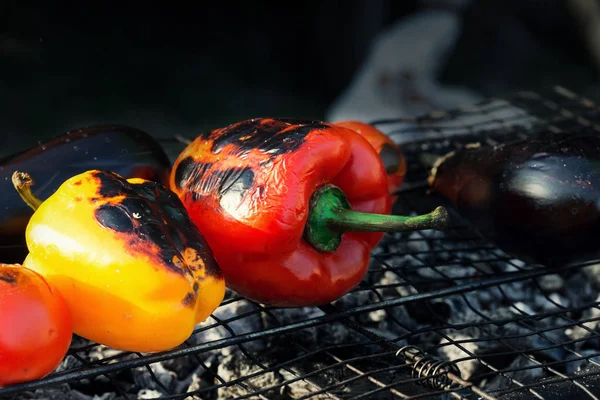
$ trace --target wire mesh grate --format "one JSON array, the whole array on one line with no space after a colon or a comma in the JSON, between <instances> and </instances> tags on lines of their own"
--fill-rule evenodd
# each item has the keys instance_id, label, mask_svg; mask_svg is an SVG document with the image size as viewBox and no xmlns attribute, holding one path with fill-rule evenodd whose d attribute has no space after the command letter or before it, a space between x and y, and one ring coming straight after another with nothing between
<instances>
[{"instance_id":1,"label":"wire mesh grate","mask_svg":"<svg viewBox=\"0 0 600 400\"><path fill-rule=\"evenodd\" d=\"M422 398L507 399L600 398L600 311L597 288L600 283L600 269L595 261L568 265L558 271L538 265L529 265L497 249L450 209L454 223L450 230L387 234L372 255L370 270L363 282L343 298L328 306L285 309L262 306L228 292L223 303L208 320L199 325L185 344L165 353L145 354L116 351L76 337L65 361L55 373L41 380L0 389L0 396L7 399L56 398L273 399L418 399ZM422 153L442 154L471 142L499 143L546 130L600 130L600 115L595 104L558 87L544 94L519 93L456 110L433 113L424 117L372 122L401 144L409 165L406 183L394 211L403 214L428 212L441 201L426 194L426 170L418 160ZM171 137L161 140L173 158L184 145Z\"/></svg>"}]
</instances>

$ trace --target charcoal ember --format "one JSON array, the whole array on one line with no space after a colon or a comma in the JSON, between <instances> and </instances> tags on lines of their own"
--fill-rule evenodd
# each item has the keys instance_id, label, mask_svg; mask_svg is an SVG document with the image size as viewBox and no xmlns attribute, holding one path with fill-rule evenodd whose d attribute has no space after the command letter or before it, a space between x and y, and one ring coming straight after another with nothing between
<instances>
[{"instance_id":1,"label":"charcoal ember","mask_svg":"<svg viewBox=\"0 0 600 400\"><path fill-rule=\"evenodd\" d=\"M595 264L582 268L581 272L586 275L586 277L595 288L600 288L600 264Z\"/></svg>"},{"instance_id":2,"label":"charcoal ember","mask_svg":"<svg viewBox=\"0 0 600 400\"><path fill-rule=\"evenodd\" d=\"M479 344L470 340L474 339L466 335L455 334L450 336L453 341L464 341L459 347L451 344L445 337L440 344L442 346L439 351L447 360L456 362L456 365L459 369L463 379L469 379L482 367L478 361L472 358L471 354L477 355L480 349Z\"/></svg>"},{"instance_id":3,"label":"charcoal ember","mask_svg":"<svg viewBox=\"0 0 600 400\"><path fill-rule=\"evenodd\" d=\"M52 400L56 399L67 400L92 400L92 397L84 394L76 390L71 389L68 384L63 384L61 385L38 389L32 392L23 392L12 396L2 397L2 400ZM113 393L106 393L104 400L111 400L116 398Z\"/></svg>"},{"instance_id":4,"label":"charcoal ember","mask_svg":"<svg viewBox=\"0 0 600 400\"><path fill-rule=\"evenodd\" d=\"M449 318L452 311L451 306L446 301L438 299L426 300L407 303L405 307L409 316L419 324L424 325L439 325L445 323Z\"/></svg>"},{"instance_id":5,"label":"charcoal ember","mask_svg":"<svg viewBox=\"0 0 600 400\"><path fill-rule=\"evenodd\" d=\"M530 383L536 380L546 377L546 374L541 364L530 359L524 356L520 356L512 361L506 368L507 372L502 372L501 374L497 374L492 378L483 382L486 391L490 392L497 390L504 389L512 383L517 382L524 384Z\"/></svg>"},{"instance_id":6,"label":"charcoal ember","mask_svg":"<svg viewBox=\"0 0 600 400\"><path fill-rule=\"evenodd\" d=\"M470 309L458 319L462 323L486 323L482 326L469 326L458 331L447 330L446 334L448 338L443 338L440 342L441 347L439 351L444 358L450 361L458 361L457 365L464 379L468 379L480 372L490 371L486 364L496 368L504 368L519 355L506 353L532 348L532 335L526 335L532 331L514 322L502 324L487 323L489 320L480 316ZM501 320L514 318L514 314L507 309L498 309L486 317L492 320Z\"/></svg>"},{"instance_id":7,"label":"charcoal ember","mask_svg":"<svg viewBox=\"0 0 600 400\"><path fill-rule=\"evenodd\" d=\"M569 303L567 299L563 296L557 293L551 293L548 297L552 303L556 305L556 307L558 307L567 308Z\"/></svg>"},{"instance_id":8,"label":"charcoal ember","mask_svg":"<svg viewBox=\"0 0 600 400\"><path fill-rule=\"evenodd\" d=\"M315 326L295 330L292 332L281 335L271 336L268 340L269 348L279 349L279 353L276 352L273 357L277 358L288 357L292 357L301 353L303 347L313 348L352 342L363 339L358 335L354 334L352 330L340 322L331 322L326 324L320 324ZM317 308L311 307L303 307L301 308L289 308L275 309L271 310L263 316L264 324L265 329L269 329L309 320L323 316L324 312Z\"/></svg>"},{"instance_id":9,"label":"charcoal ember","mask_svg":"<svg viewBox=\"0 0 600 400\"><path fill-rule=\"evenodd\" d=\"M528 303L521 302L517 302L513 304L513 306L509 310L517 315L533 315L536 313L535 312Z\"/></svg>"},{"instance_id":10,"label":"charcoal ember","mask_svg":"<svg viewBox=\"0 0 600 400\"><path fill-rule=\"evenodd\" d=\"M178 357L162 361L164 368L175 373L178 380L183 380L189 377L192 373L196 372L200 369L204 370L203 366L198 364L201 362L208 368L217 357L216 352L212 352L204 357L200 358L200 355L196 354L187 356Z\"/></svg>"},{"instance_id":11,"label":"charcoal ember","mask_svg":"<svg viewBox=\"0 0 600 400\"><path fill-rule=\"evenodd\" d=\"M341 310L345 310L354 308L373 303L379 301L376 294L370 290L365 290L359 289L345 295L338 299L333 302L334 305Z\"/></svg>"},{"instance_id":12,"label":"charcoal ember","mask_svg":"<svg viewBox=\"0 0 600 400\"><path fill-rule=\"evenodd\" d=\"M533 301L534 305L534 309L538 312L551 312L556 310L561 307L568 307L569 301L565 296L555 292L548 295L539 294Z\"/></svg>"},{"instance_id":13,"label":"charcoal ember","mask_svg":"<svg viewBox=\"0 0 600 400\"><path fill-rule=\"evenodd\" d=\"M398 288L408 284L397 274L397 273L391 270L386 270L376 275L370 276L370 284L377 288L377 292L384 298L397 298L399 293L398 292Z\"/></svg>"},{"instance_id":14,"label":"charcoal ember","mask_svg":"<svg viewBox=\"0 0 600 400\"><path fill-rule=\"evenodd\" d=\"M548 274L550 275L545 275L538 278L537 281L540 287L544 292L551 293L557 292L563 289L565 282L561 276L557 274Z\"/></svg>"},{"instance_id":15,"label":"charcoal ember","mask_svg":"<svg viewBox=\"0 0 600 400\"><path fill-rule=\"evenodd\" d=\"M450 255L445 257L450 260L458 260L463 261L466 263L472 263L479 268L487 268L486 262L481 262L484 260L490 259L490 255L488 250L479 250L471 249L461 250L457 248L452 251L448 253Z\"/></svg>"},{"instance_id":16,"label":"charcoal ember","mask_svg":"<svg viewBox=\"0 0 600 400\"><path fill-rule=\"evenodd\" d=\"M405 279L405 278L416 275L415 271L425 267L423 262L418 259L417 256L409 254L397 254L393 253L385 257L382 261L378 263L376 268L381 269L383 265L388 267ZM372 267L370 272L369 277L374 274L373 270L376 269Z\"/></svg>"},{"instance_id":17,"label":"charcoal ember","mask_svg":"<svg viewBox=\"0 0 600 400\"><path fill-rule=\"evenodd\" d=\"M224 325L216 326L212 326L216 322L213 318L209 318L197 326L199 328L207 327L211 326L211 328L199 332L191 336L187 342L191 345L210 342L248 333L257 332L263 330L262 321L260 313L255 305L245 299L241 299L221 306L212 314L215 316L227 326L227 329ZM250 349L256 351L260 351L264 349L266 343L262 340L257 340L244 344ZM228 348L218 350L221 354L227 355L230 349Z\"/></svg>"},{"instance_id":18,"label":"charcoal ember","mask_svg":"<svg viewBox=\"0 0 600 400\"><path fill-rule=\"evenodd\" d=\"M593 281L589 279L588 275L579 271L578 272L568 277L565 283L566 288L565 293L570 307L579 307L598 300L597 297L598 292Z\"/></svg>"},{"instance_id":19,"label":"charcoal ember","mask_svg":"<svg viewBox=\"0 0 600 400\"><path fill-rule=\"evenodd\" d=\"M591 308L586 308L578 319L581 322L574 326L565 330L565 333L571 340L578 341L574 344L576 349L580 349L586 347L600 349L600 341L599 337L600 333L599 325L600 317L600 309L597 307L589 307ZM600 296L599 294L597 301L600 301Z\"/></svg>"},{"instance_id":20,"label":"charcoal ember","mask_svg":"<svg viewBox=\"0 0 600 400\"><path fill-rule=\"evenodd\" d=\"M82 337L78 335L74 334L72 337L71 345L71 349L80 349L96 345L96 343Z\"/></svg>"},{"instance_id":21,"label":"charcoal ember","mask_svg":"<svg viewBox=\"0 0 600 400\"><path fill-rule=\"evenodd\" d=\"M591 368L596 368L600 367L600 351L593 349L584 349L574 354L570 354L566 359L566 373L571 374L582 371L585 371Z\"/></svg>"},{"instance_id":22,"label":"charcoal ember","mask_svg":"<svg viewBox=\"0 0 600 400\"><path fill-rule=\"evenodd\" d=\"M158 398L163 397L162 393L156 390L148 389L143 389L138 392L137 397L138 400L149 399L154 399Z\"/></svg>"},{"instance_id":23,"label":"charcoal ember","mask_svg":"<svg viewBox=\"0 0 600 400\"><path fill-rule=\"evenodd\" d=\"M422 302L409 302L405 304L387 309L388 318L383 322L389 327L391 331L401 335L409 333L419 328L423 322L427 323L432 321L428 317L424 320L419 318ZM419 293L413 286L409 285L396 286L396 292L402 299Z\"/></svg>"},{"instance_id":24,"label":"charcoal ember","mask_svg":"<svg viewBox=\"0 0 600 400\"><path fill-rule=\"evenodd\" d=\"M208 387L214 385L214 380L208 381L207 379L213 378L211 373L207 373L206 369L202 366L198 366L196 370L192 372L189 376L182 380L177 382L176 389L175 388L176 393L188 393L187 399L194 400L199 400L201 399L200 395L190 394L199 390L203 387Z\"/></svg>"},{"instance_id":25,"label":"charcoal ember","mask_svg":"<svg viewBox=\"0 0 600 400\"><path fill-rule=\"evenodd\" d=\"M375 330L385 337L391 339L396 337L398 332L405 333L409 326L411 319L406 311L405 306L377 310L358 314L352 318L363 327ZM377 294L369 290L357 291L338 300L335 303L341 310L352 309L368 304L375 304L381 301ZM344 327L343 329L338 329L336 332L339 339L355 340L356 335L352 335L348 336L348 329Z\"/></svg>"},{"instance_id":26,"label":"charcoal ember","mask_svg":"<svg viewBox=\"0 0 600 400\"><path fill-rule=\"evenodd\" d=\"M462 278L469 278L480 274L480 271L473 267L466 265L456 265L452 260L454 255L447 253L443 255L443 259L439 259L431 267L425 268L420 268L417 272L422 277L434 280L445 280L452 279L456 284ZM443 265L445 264L452 264L450 265Z\"/></svg>"},{"instance_id":27,"label":"charcoal ember","mask_svg":"<svg viewBox=\"0 0 600 400\"><path fill-rule=\"evenodd\" d=\"M431 251L431 247L429 242L425 240L422 234L423 231L415 231L408 234L402 233L392 233L386 236L391 240L386 247L390 253L395 253L400 255L410 253L421 253L425 254Z\"/></svg>"},{"instance_id":28,"label":"charcoal ember","mask_svg":"<svg viewBox=\"0 0 600 400\"><path fill-rule=\"evenodd\" d=\"M135 368L132 375L135 384L139 387L145 389L161 391L163 386L168 390L170 390L175 386L177 377L174 372L166 369L160 361L149 365Z\"/></svg>"},{"instance_id":29,"label":"charcoal ember","mask_svg":"<svg viewBox=\"0 0 600 400\"><path fill-rule=\"evenodd\" d=\"M90 349L87 354L89 361L99 361L107 359L110 359L109 363L122 360L135 358L135 354L124 354L125 352L101 345L97 345Z\"/></svg>"},{"instance_id":30,"label":"charcoal ember","mask_svg":"<svg viewBox=\"0 0 600 400\"><path fill-rule=\"evenodd\" d=\"M388 318L381 323L381 329L388 331L396 336L405 336L410 334L418 325L409 314L405 306L401 305L387 309Z\"/></svg>"},{"instance_id":31,"label":"charcoal ember","mask_svg":"<svg viewBox=\"0 0 600 400\"><path fill-rule=\"evenodd\" d=\"M509 303L522 302L528 304L532 303L531 302L537 295L531 286L531 282L523 281L519 281L515 282L507 283L499 286L502 298L504 304Z\"/></svg>"},{"instance_id":32,"label":"charcoal ember","mask_svg":"<svg viewBox=\"0 0 600 400\"><path fill-rule=\"evenodd\" d=\"M186 393L187 392L192 392L196 391L200 389L202 380L200 377L203 373L204 371L202 368L202 372L198 373L193 373L191 377L190 376L190 381L187 387Z\"/></svg>"},{"instance_id":33,"label":"charcoal ember","mask_svg":"<svg viewBox=\"0 0 600 400\"><path fill-rule=\"evenodd\" d=\"M556 329L558 330L547 331L534 336L532 341L532 345L530 353L532 355L538 360L544 362L555 362L567 359L570 352L561 344L569 341L565 334L564 329ZM560 326L560 322L556 321L556 326Z\"/></svg>"},{"instance_id":34,"label":"charcoal ember","mask_svg":"<svg viewBox=\"0 0 600 400\"><path fill-rule=\"evenodd\" d=\"M280 372L284 382L290 382L281 388L280 392L289 398L295 399L302 397L308 397L315 400L324 399L331 399L330 394L310 395L313 393L319 389L319 388L305 380L297 380L298 374L287 371L283 369Z\"/></svg>"},{"instance_id":35,"label":"charcoal ember","mask_svg":"<svg viewBox=\"0 0 600 400\"><path fill-rule=\"evenodd\" d=\"M272 399L276 399L280 397L280 389L278 388L269 390L269 387L279 384L283 380L280 374L271 371L263 372L262 368L249 359L240 352L236 351L223 358L218 367L217 374L226 382L230 382L236 379L243 378L243 382L237 385L226 386L218 389L219 398L234 398L240 396L248 395L258 390L266 389L263 395L268 398ZM255 373L258 374L254 376L249 376Z\"/></svg>"},{"instance_id":36,"label":"charcoal ember","mask_svg":"<svg viewBox=\"0 0 600 400\"><path fill-rule=\"evenodd\" d=\"M324 312L315 307L302 307L298 308L283 308L270 310L269 313L263 314L263 326L268 329L284 326L309 320L323 316ZM271 345L284 342L292 338L296 343L304 345L312 345L319 343L320 337L325 336L326 341L328 337L344 339L345 335L339 333L340 328L335 323L330 326L315 326L297 330L292 333L281 336L275 336L269 339Z\"/></svg>"},{"instance_id":37,"label":"charcoal ember","mask_svg":"<svg viewBox=\"0 0 600 400\"><path fill-rule=\"evenodd\" d=\"M465 294L469 301L476 301L481 305L481 309L488 310L493 309L498 302L498 300L502 298L502 294L500 292L497 288L491 288L487 289L479 290Z\"/></svg>"},{"instance_id":38,"label":"charcoal ember","mask_svg":"<svg viewBox=\"0 0 600 400\"><path fill-rule=\"evenodd\" d=\"M56 369L55 372L62 372L70 370L79 368L83 366L83 363L78 359L74 356L69 354L64 357L64 358Z\"/></svg>"}]
</instances>

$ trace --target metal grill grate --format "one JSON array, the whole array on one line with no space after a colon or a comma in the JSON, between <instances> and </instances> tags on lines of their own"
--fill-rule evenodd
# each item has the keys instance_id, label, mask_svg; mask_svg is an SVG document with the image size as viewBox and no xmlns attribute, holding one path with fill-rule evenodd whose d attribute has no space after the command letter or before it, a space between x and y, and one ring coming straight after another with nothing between
<instances>
[{"instance_id":1,"label":"metal grill grate","mask_svg":"<svg viewBox=\"0 0 600 400\"><path fill-rule=\"evenodd\" d=\"M140 354L115 351L77 338L60 370L42 380L0 389L0 395L9 398L82 398L82 394L103 399L122 398L206 399L225 398L248 399L380 399L454 398L461 399L596 398L600 397L600 310L596 288L600 285L600 269L594 262L568 265L558 272L539 265L528 265L495 248L450 209L455 224L447 231L388 234L373 253L370 271L361 285L333 304L317 308L283 309L264 307L229 293L220 308L179 348L160 354ZM420 118L374 122L402 145L409 165L408 178L394 211L402 214L426 212L436 206L439 199L425 195L426 170L417 161L422 152L442 154L470 142L485 140L490 145L544 130L600 130L600 116L597 106L559 87L545 94L520 93L458 110L431 114ZM175 155L184 146L172 138L162 140L168 151Z\"/></svg>"}]
</instances>

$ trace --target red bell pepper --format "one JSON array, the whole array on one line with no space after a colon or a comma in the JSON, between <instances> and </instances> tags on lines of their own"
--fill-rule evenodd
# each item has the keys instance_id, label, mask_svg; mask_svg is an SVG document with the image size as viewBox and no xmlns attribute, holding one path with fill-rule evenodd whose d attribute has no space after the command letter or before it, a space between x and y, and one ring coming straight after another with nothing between
<instances>
[{"instance_id":1,"label":"red bell pepper","mask_svg":"<svg viewBox=\"0 0 600 400\"><path fill-rule=\"evenodd\" d=\"M363 278L367 270L371 252L381 239L384 231L404 231L422 229L442 229L448 222L448 213L441 206L429 214L412 217L390 216L391 204L385 168L378 154L364 137L346 128L320 122L265 118L248 120L201 134L183 150L174 163L170 180L171 189L180 197L190 216L207 240L223 272L227 286L245 297L258 302L280 306L304 306L325 304L337 299L355 287Z\"/></svg>"}]
</instances>

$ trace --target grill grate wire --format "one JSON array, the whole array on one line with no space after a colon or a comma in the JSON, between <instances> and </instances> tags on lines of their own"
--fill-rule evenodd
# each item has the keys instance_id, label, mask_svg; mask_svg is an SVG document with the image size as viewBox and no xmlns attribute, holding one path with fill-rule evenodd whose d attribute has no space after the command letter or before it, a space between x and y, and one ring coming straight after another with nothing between
<instances>
[{"instance_id":1,"label":"grill grate wire","mask_svg":"<svg viewBox=\"0 0 600 400\"><path fill-rule=\"evenodd\" d=\"M140 398L139 390L151 387L165 399L204 399L225 398L248 399L419 399L423 398L490 399L550 399L563 392L574 398L600 398L600 304L593 292L569 299L564 290L593 275L598 260L567 265L560 272L538 265L529 265L500 251L449 208L454 224L448 231L387 234L373 254L369 273L361 284L337 302L322 307L283 310L250 302L229 291L219 309L204 323L198 326L186 344L170 351L154 354L115 352L77 337L61 370L39 380L0 389L1 399L31 398L37 393L66 386L91 396L111 392L118 398ZM600 131L600 114L597 105L558 86L544 93L520 92L454 110L431 113L422 117L371 121L400 144L408 160L407 180L393 212L424 213L441 203L439 199L426 195L426 170L418 159L423 152L439 155L479 140L491 145L545 131ZM171 137L160 140L173 158L184 146L180 139ZM549 291L548 280L559 274L565 287ZM132 377L133 373L145 376L141 382Z\"/></svg>"}]
</instances>

